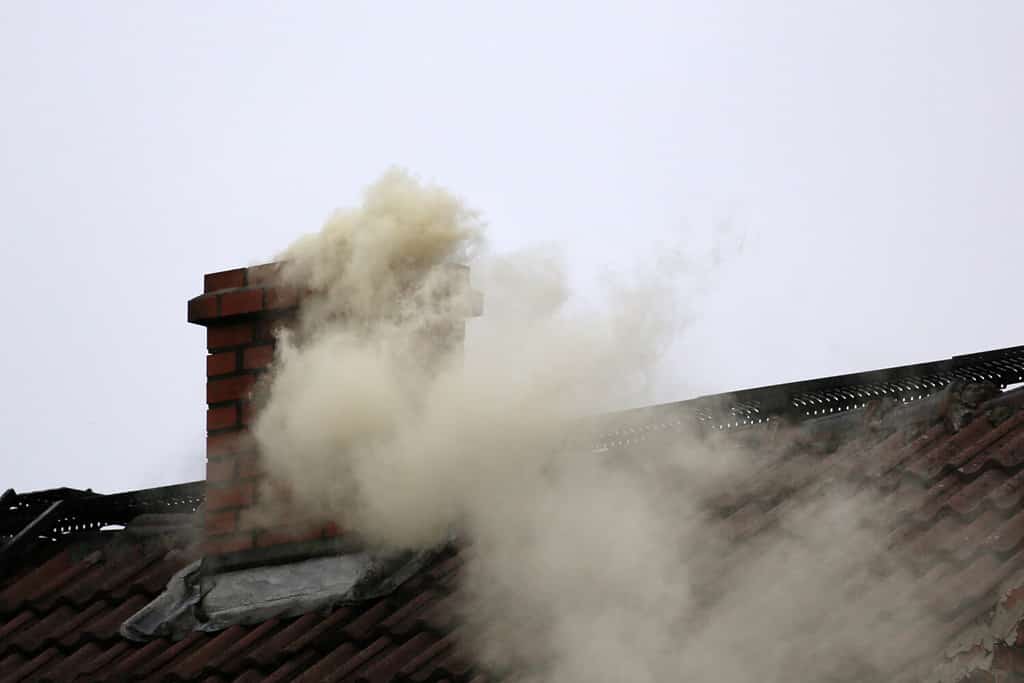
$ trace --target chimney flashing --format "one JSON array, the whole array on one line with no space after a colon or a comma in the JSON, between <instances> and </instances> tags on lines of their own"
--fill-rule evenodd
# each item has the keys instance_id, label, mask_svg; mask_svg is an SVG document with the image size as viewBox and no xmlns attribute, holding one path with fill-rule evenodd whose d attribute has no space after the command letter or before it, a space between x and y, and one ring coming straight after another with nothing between
<instances>
[{"instance_id":1,"label":"chimney flashing","mask_svg":"<svg viewBox=\"0 0 1024 683\"><path fill-rule=\"evenodd\" d=\"M321 609L370 600L389 594L435 559L445 547L419 551L374 552L362 550L305 559L284 564L225 569L213 575L203 570L207 560L193 562L172 576L163 592L121 624L119 631L125 637L138 643L162 637L183 638L191 631L215 632L237 625L259 623L272 618L289 618Z\"/></svg>"}]
</instances>

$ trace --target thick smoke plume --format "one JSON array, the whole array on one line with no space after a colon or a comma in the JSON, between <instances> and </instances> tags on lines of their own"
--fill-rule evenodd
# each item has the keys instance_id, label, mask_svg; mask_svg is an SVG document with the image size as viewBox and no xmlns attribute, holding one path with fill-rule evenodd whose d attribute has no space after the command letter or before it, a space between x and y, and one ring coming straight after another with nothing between
<instances>
[{"instance_id":1,"label":"thick smoke plume","mask_svg":"<svg viewBox=\"0 0 1024 683\"><path fill-rule=\"evenodd\" d=\"M501 256L487 252L482 220L450 194L393 170L367 190L362 207L336 213L319 233L302 238L282 254L284 281L311 291L294 329L280 335L275 371L254 431L273 479L288 484L311 514L325 515L380 546L429 547L458 534L467 560L459 600L465 645L482 666L511 680L618 683L885 680L909 659L932 645L908 570L886 547L887 511L879 501L817 481L775 514L773 530L743 542L714 514L711 503L730 491L759 486L756 449L690 436L651 441L627 455L595 452L592 445L603 423L587 416L644 403L664 370L663 356L690 309L671 263L656 263L631 279L610 284L597 306L583 306L573 297L555 251L539 249ZM471 264L473 287L484 295L486 313L470 321L463 341L462 322L475 305L464 263Z\"/></svg>"}]
</instances>

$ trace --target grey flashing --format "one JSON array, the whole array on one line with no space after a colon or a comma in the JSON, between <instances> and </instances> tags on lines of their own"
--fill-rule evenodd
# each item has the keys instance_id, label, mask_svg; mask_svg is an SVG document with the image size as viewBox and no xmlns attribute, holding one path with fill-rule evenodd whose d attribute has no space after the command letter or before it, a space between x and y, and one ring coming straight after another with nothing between
<instances>
[{"instance_id":1,"label":"grey flashing","mask_svg":"<svg viewBox=\"0 0 1024 683\"><path fill-rule=\"evenodd\" d=\"M124 622L119 630L122 636L132 641L145 641L160 637L168 637L178 640L195 628L198 622L195 615L195 609L201 598L198 582L201 561L195 561L173 575L168 582L164 592Z\"/></svg>"},{"instance_id":2,"label":"grey flashing","mask_svg":"<svg viewBox=\"0 0 1024 683\"><path fill-rule=\"evenodd\" d=\"M239 569L207 575L198 560L172 576L163 593L122 624L119 632L129 640L144 641L161 637L180 639L193 630L213 632L238 624L253 624L275 617L285 618L338 605L369 600L389 594L434 559L440 549L422 551L396 551L380 553L365 551L308 559L290 563Z\"/></svg>"}]
</instances>

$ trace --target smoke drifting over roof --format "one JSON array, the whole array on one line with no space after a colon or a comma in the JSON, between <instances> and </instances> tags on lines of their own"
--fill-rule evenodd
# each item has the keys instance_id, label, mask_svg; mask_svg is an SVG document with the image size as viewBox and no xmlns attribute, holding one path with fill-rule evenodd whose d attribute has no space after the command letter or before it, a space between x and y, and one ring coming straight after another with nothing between
<instances>
[{"instance_id":1,"label":"smoke drifting over roof","mask_svg":"<svg viewBox=\"0 0 1024 683\"><path fill-rule=\"evenodd\" d=\"M274 373L254 430L272 478L288 484L312 514L325 515L380 546L429 547L457 532L468 560L458 606L466 625L462 638L483 667L513 680L575 682L763 681L883 680L930 647L926 613L906 564L887 546L890 512L878 499L822 480L807 485L779 511L773 531L739 541L712 511L722 492L773 486L787 491L787 481L757 481L757 448L678 434L627 453L593 453L587 445L601 425L578 418L643 402L664 367L663 358L690 303L671 264L655 263L631 280L611 283L594 306L578 302L554 253L545 249L502 255L488 251L482 219L451 194L393 170L368 189L362 206L336 213L320 232L303 238L283 252L285 281L312 291L295 330L281 334ZM469 322L463 353L453 353L472 292L462 263L471 264L473 284L486 298L486 315Z\"/></svg>"}]
</instances>

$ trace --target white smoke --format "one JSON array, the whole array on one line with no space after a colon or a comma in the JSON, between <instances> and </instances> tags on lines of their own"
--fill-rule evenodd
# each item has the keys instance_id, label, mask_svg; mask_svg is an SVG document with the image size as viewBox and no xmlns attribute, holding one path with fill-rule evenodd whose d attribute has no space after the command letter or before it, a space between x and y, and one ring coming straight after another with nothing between
<instances>
[{"instance_id":1,"label":"white smoke","mask_svg":"<svg viewBox=\"0 0 1024 683\"><path fill-rule=\"evenodd\" d=\"M773 531L741 540L712 513L710 503L724 491L755 485L756 451L678 434L672 442L657 440L627 456L593 453L589 447L602 424L584 417L645 402L665 368L663 356L692 310L672 261L657 262L630 279L611 282L595 308L575 300L556 252L540 248L502 256L487 251L482 220L450 194L393 170L368 189L362 207L336 213L319 233L304 237L282 254L284 282L309 290L295 328L279 337L277 362L254 430L272 479L287 484L310 513L329 517L375 544L421 548L442 542L453 529L467 542L460 609L472 651L481 665L516 680L574 682L716 681L722 683L881 679L931 642L917 629L925 616L899 561L893 559L881 584L873 578L885 550L885 511L877 500L819 486L773 514ZM462 352L462 323L474 299L463 263L471 264L473 284L485 297L486 314L470 322Z\"/></svg>"}]
</instances>

